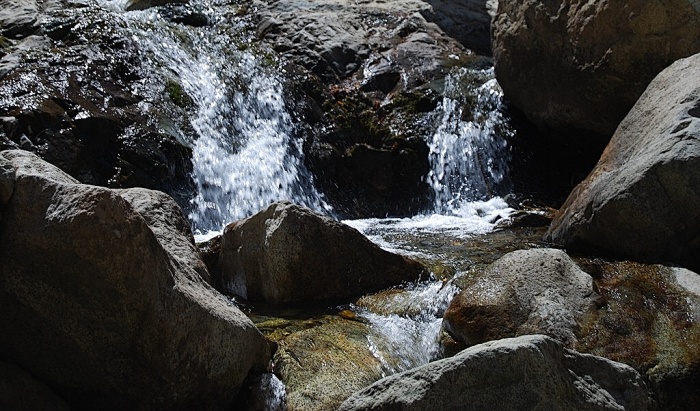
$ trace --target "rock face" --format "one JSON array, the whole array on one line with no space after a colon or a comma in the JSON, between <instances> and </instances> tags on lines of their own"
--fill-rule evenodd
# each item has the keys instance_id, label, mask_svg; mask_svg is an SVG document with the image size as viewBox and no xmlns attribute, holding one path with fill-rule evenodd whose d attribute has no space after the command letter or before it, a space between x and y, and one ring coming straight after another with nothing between
<instances>
[{"instance_id":1,"label":"rock face","mask_svg":"<svg viewBox=\"0 0 700 411\"><path fill-rule=\"evenodd\" d=\"M70 407L47 386L34 378L29 374L14 364L0 360L0 409L21 411L44 410L69 411Z\"/></svg>"},{"instance_id":2,"label":"rock face","mask_svg":"<svg viewBox=\"0 0 700 411\"><path fill-rule=\"evenodd\" d=\"M147 409L228 408L249 372L266 368L271 353L267 341L244 315L205 282L206 270L196 251L187 223L173 200L161 193L143 189L114 190L82 185L55 167L24 151L5 151L0 154L0 326L0 351L36 378L48 385L74 409Z\"/></svg>"},{"instance_id":3,"label":"rock face","mask_svg":"<svg viewBox=\"0 0 700 411\"><path fill-rule=\"evenodd\" d=\"M373 0L268 1L257 3L256 13L260 20L257 29L258 36L286 61L285 70L292 88L289 106L305 123L298 128L305 133L305 161L317 185L336 212L347 218L358 218L414 215L429 206L430 190L425 178L430 170L428 145L425 137L433 134L437 127L433 113L443 96L445 78L456 67L489 68L491 60L474 54L438 27L452 24L463 15L470 15L470 23L460 22L459 31L463 33L474 31L487 32L483 25L486 13L483 1L431 2L420 0L399 0L390 2Z\"/></svg>"},{"instance_id":4,"label":"rock face","mask_svg":"<svg viewBox=\"0 0 700 411\"><path fill-rule=\"evenodd\" d=\"M551 136L573 142L606 142L653 78L666 67L678 59L700 52L700 37L697 29L700 25L700 5L694 0L646 1L562 1L518 0L499 2L498 13L493 22L493 50L497 77L507 97L543 131Z\"/></svg>"},{"instance_id":5,"label":"rock face","mask_svg":"<svg viewBox=\"0 0 700 411\"><path fill-rule=\"evenodd\" d=\"M7 48L0 45L0 149L20 148L34 152L81 182L115 188L144 187L167 192L183 206L187 205L193 191L191 149L186 142L188 133L175 131L174 123L183 122L184 108L177 105L164 89L171 84L152 70L144 67L144 52L121 16L93 5L61 5L59 1L4 0L16 6L5 9L4 4L0 5L0 25L14 33ZM27 23L5 26L4 15L23 16L16 7L26 11ZM153 81L154 88L139 86ZM85 27L91 28L88 36ZM32 6L35 12L27 12Z\"/></svg>"},{"instance_id":6,"label":"rock face","mask_svg":"<svg viewBox=\"0 0 700 411\"><path fill-rule=\"evenodd\" d=\"M250 300L276 303L320 301L345 298L418 279L424 272L423 266L417 262L383 250L371 242L355 229L334 220L318 215L307 209L287 202L279 202L251 217L227 226L222 237L219 261L220 276L217 281L226 291Z\"/></svg>"},{"instance_id":7,"label":"rock face","mask_svg":"<svg viewBox=\"0 0 700 411\"><path fill-rule=\"evenodd\" d=\"M700 54L680 60L664 71L654 80L619 127L595 168L585 180L575 188L556 216L546 235L548 240L571 247L580 246L592 247L643 260L659 260L685 264L691 268L700 268L700 160Z\"/></svg>"},{"instance_id":8,"label":"rock face","mask_svg":"<svg viewBox=\"0 0 700 411\"><path fill-rule=\"evenodd\" d=\"M551 249L532 249L512 252L504 256L489 266L477 280L463 289L453 300L445 313L443 323L444 329L455 339L470 346L491 340L527 334L546 334L559 340L571 347L577 342L575 334L580 320L593 303L594 294L591 276L582 271L563 251Z\"/></svg>"},{"instance_id":9,"label":"rock face","mask_svg":"<svg viewBox=\"0 0 700 411\"><path fill-rule=\"evenodd\" d=\"M385 378L354 394L341 405L339 410L441 410L456 409L491 410L496 403L500 409L565 409L588 410L608 409L623 410L648 410L651 405L646 386L638 373L628 366L599 357L581 354L564 349L559 342L541 335L535 335L489 342L469 348L453 357L437 361L424 366Z\"/></svg>"}]
</instances>

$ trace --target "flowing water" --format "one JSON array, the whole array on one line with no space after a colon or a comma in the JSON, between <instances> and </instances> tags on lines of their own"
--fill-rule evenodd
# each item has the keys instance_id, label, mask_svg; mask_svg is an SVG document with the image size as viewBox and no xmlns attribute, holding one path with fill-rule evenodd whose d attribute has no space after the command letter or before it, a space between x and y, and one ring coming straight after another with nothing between
<instances>
[{"instance_id":1,"label":"flowing water","mask_svg":"<svg viewBox=\"0 0 700 411\"><path fill-rule=\"evenodd\" d=\"M226 224L251 215L275 201L288 200L326 214L333 211L314 187L313 178L304 165L300 139L295 138L293 122L284 102L282 84L263 53L251 49L249 39L241 32L245 28L231 26L230 20L216 14L210 2L192 2L206 16L211 25L201 28L187 27L167 21L156 9L130 13L127 22L154 69L176 86L190 99L193 107L189 123L194 131L193 152L193 177L198 191L192 202L189 217L196 235L200 240L220 233ZM153 89L163 84L152 84Z\"/></svg>"},{"instance_id":2,"label":"flowing water","mask_svg":"<svg viewBox=\"0 0 700 411\"><path fill-rule=\"evenodd\" d=\"M164 87L156 79L172 79L190 99L189 125L193 131L193 165L197 194L192 201L189 217L195 232L200 240L221 231L225 224L253 214L274 201L286 199L331 216L333 211L314 186L313 178L304 165L301 141L295 137L294 122L285 105L282 82L267 62L266 56L250 44L230 19L217 15L214 2L192 0L192 4L205 13L210 25L201 28L187 27L169 22L155 9L121 14L144 51L144 57L156 74L143 85L154 90ZM426 137L429 145L431 170L426 178L433 191L435 202L431 213L400 219L373 219L346 221L385 249L420 258L435 258L420 245L427 237L438 236L456 241L492 230L496 221L510 212L504 201L495 195L507 185L508 148L506 143L509 130L501 110L501 93L492 70L458 69L446 78L444 98L434 114L436 121L433 134ZM382 364L386 375L427 363L440 356L438 340L442 314L458 288L451 283L436 280L412 285L384 303L405 308L377 310L375 305L352 307L372 327L366 343ZM270 377L262 382L271 393L269 409L279 409L285 390L277 378ZM125 0L101 1L112 10L123 9Z\"/></svg>"}]
</instances>

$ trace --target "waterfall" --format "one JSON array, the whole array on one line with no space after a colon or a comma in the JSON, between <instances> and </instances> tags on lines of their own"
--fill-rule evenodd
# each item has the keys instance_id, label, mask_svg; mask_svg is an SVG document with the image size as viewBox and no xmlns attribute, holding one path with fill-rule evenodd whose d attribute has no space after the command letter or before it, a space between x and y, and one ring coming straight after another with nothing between
<instances>
[{"instance_id":1,"label":"waterfall","mask_svg":"<svg viewBox=\"0 0 700 411\"><path fill-rule=\"evenodd\" d=\"M227 223L249 216L277 200L288 200L326 214L330 213L331 208L315 188L311 174L304 165L300 139L294 137L294 124L283 99L283 85L269 58L249 50L247 40L231 33L231 29L209 9L211 26L184 29L163 19L156 9L135 13L130 22L141 47L148 53L152 66L177 84L191 101L193 108L190 124L195 134L193 145L193 176L197 189L196 197L192 200L189 217L196 235L207 237L207 233L221 231Z\"/></svg>"},{"instance_id":2,"label":"waterfall","mask_svg":"<svg viewBox=\"0 0 700 411\"><path fill-rule=\"evenodd\" d=\"M436 130L429 140L431 170L427 178L434 195L434 213L446 215L463 215L472 211L471 204L475 201L489 199L496 196L496 187L501 184L507 184L508 163L510 159L507 142L508 135L512 133L500 109L502 105L502 92L494 77L494 69L478 70L462 68L447 76L445 82L444 98L438 108L439 122ZM470 104L469 111L465 112L464 99Z\"/></svg>"}]
</instances>

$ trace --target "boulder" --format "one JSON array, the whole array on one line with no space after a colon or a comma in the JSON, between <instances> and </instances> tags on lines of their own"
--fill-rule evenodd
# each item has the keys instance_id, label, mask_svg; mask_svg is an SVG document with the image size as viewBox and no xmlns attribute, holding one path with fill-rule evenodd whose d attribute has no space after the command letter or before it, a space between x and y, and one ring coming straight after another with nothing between
<instances>
[{"instance_id":1,"label":"boulder","mask_svg":"<svg viewBox=\"0 0 700 411\"><path fill-rule=\"evenodd\" d=\"M511 252L490 265L474 282L468 285L453 299L445 313L443 321L444 328L455 340L471 345L491 340L527 334L545 334L557 339L570 347L577 343L576 334L579 321L592 305L595 296L591 276L584 272L561 250L549 249L531 249Z\"/></svg>"},{"instance_id":2,"label":"boulder","mask_svg":"<svg viewBox=\"0 0 700 411\"><path fill-rule=\"evenodd\" d=\"M398 374L387 377L354 394L339 406L339 411L362 410L445 410L452 409L491 410L497 404L497 409L555 409L590 410L606 409L623 410L646 410L652 408L646 385L640 375L631 367L599 357L578 353L564 349L558 341L542 335L532 335L489 342L468 348L455 356L441 360Z\"/></svg>"},{"instance_id":3,"label":"boulder","mask_svg":"<svg viewBox=\"0 0 700 411\"><path fill-rule=\"evenodd\" d=\"M585 0L563 1L517 0L499 2L498 12L492 24L493 50L497 77L507 98L544 132L555 138L572 143L590 144L601 143L601 149L614 133L616 128L655 76L675 60L700 52L700 37L697 30L700 25L700 4L694 0L649 1L642 0L622 1L605 0L592 2Z\"/></svg>"},{"instance_id":4,"label":"boulder","mask_svg":"<svg viewBox=\"0 0 700 411\"><path fill-rule=\"evenodd\" d=\"M450 55L463 55L465 51L462 45L448 36L434 24L427 21L425 15L444 21L444 13L433 14L431 5L421 0L401 0L390 2L372 0L368 1L349 2L345 0L325 0L316 2L294 1L267 1L258 3L260 19L258 35L286 57L320 76L327 81L335 81L345 79L356 74L359 79L376 83L376 75L386 76L384 64L389 62L391 77L400 74L405 85L428 82L438 72L445 72L452 65ZM479 21L475 30L483 30L483 24Z\"/></svg>"},{"instance_id":5,"label":"boulder","mask_svg":"<svg viewBox=\"0 0 700 411\"><path fill-rule=\"evenodd\" d=\"M641 260L669 261L686 265L693 270L700 267L700 54L680 60L657 76L619 127L593 171L572 192L555 217L546 235L547 240L570 247L595 248Z\"/></svg>"},{"instance_id":6,"label":"boulder","mask_svg":"<svg viewBox=\"0 0 700 411\"><path fill-rule=\"evenodd\" d=\"M216 283L226 291L252 301L279 303L321 301L346 298L419 279L425 272L424 267L417 262L381 249L356 230L346 225L288 202L277 202L255 215L227 226L222 236L219 263L219 277Z\"/></svg>"},{"instance_id":7,"label":"boulder","mask_svg":"<svg viewBox=\"0 0 700 411\"><path fill-rule=\"evenodd\" d=\"M48 385L74 409L228 409L248 373L266 368L271 354L267 341L242 312L207 284L205 267L197 253L189 226L175 202L163 193L142 189L115 190L79 184L76 180L30 153L18 150L0 152L0 329L0 351L37 379Z\"/></svg>"}]
</instances>

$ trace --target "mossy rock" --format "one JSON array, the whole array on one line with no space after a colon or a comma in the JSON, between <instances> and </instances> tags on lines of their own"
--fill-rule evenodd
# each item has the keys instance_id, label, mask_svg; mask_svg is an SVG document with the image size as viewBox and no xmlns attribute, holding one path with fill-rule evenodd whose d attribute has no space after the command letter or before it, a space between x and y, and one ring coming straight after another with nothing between
<instances>
[{"instance_id":1,"label":"mossy rock","mask_svg":"<svg viewBox=\"0 0 700 411\"><path fill-rule=\"evenodd\" d=\"M182 108L186 108L192 106L192 100L190 96L186 93L180 84L173 80L171 79L166 81L165 90L175 105Z\"/></svg>"}]
</instances>

